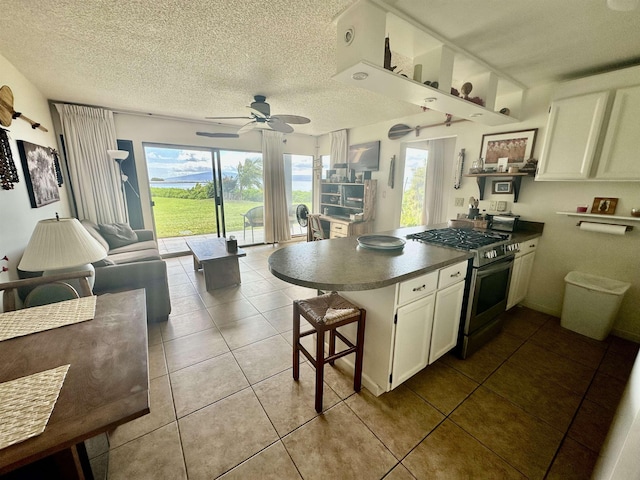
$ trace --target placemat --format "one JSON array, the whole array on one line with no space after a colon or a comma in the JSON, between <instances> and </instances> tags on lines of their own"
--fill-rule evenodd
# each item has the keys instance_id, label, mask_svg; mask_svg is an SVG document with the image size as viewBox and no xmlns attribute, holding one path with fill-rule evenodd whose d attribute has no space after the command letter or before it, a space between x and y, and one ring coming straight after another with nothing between
<instances>
[{"instance_id":1,"label":"placemat","mask_svg":"<svg viewBox=\"0 0 640 480\"><path fill-rule=\"evenodd\" d=\"M0 313L0 341L60 327L92 319L95 317L96 296L90 296L46 305L2 313Z\"/></svg>"},{"instance_id":2,"label":"placemat","mask_svg":"<svg viewBox=\"0 0 640 480\"><path fill-rule=\"evenodd\" d=\"M0 384L0 450L40 434L44 431L57 400L65 378L70 365L65 365Z\"/></svg>"}]
</instances>

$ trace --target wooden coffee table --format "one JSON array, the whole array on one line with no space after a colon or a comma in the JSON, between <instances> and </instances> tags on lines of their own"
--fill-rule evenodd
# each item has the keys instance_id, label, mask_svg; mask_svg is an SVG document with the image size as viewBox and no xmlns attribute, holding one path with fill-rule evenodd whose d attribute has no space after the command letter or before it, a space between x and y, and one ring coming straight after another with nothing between
<instances>
[{"instance_id":1,"label":"wooden coffee table","mask_svg":"<svg viewBox=\"0 0 640 480\"><path fill-rule=\"evenodd\" d=\"M194 239L186 240L186 243L193 255L194 268L195 272L202 268L204 274L206 289L208 291L241 283L238 258L247 255L242 249L238 248L236 253L228 253L226 247L226 239L222 238L215 238L213 239Z\"/></svg>"}]
</instances>

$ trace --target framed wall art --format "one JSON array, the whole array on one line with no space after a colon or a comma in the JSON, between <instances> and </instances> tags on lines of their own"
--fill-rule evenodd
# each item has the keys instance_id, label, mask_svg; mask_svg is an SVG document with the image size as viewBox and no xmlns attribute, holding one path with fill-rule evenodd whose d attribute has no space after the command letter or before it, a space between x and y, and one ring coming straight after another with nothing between
<instances>
[{"instance_id":1,"label":"framed wall art","mask_svg":"<svg viewBox=\"0 0 640 480\"><path fill-rule=\"evenodd\" d=\"M32 208L38 208L48 204L56 202L60 200L56 170L56 162L55 153L52 149L34 144L24 141L18 140L17 143L22 163L25 180L31 203Z\"/></svg>"},{"instance_id":2,"label":"framed wall art","mask_svg":"<svg viewBox=\"0 0 640 480\"><path fill-rule=\"evenodd\" d=\"M497 167L498 159L504 158L508 158L508 164L523 164L532 157L537 133L537 129L524 130L494 134L485 134L482 138L480 157L484 159L484 165L493 164Z\"/></svg>"},{"instance_id":3,"label":"framed wall art","mask_svg":"<svg viewBox=\"0 0 640 480\"><path fill-rule=\"evenodd\" d=\"M513 185L511 181L494 181L492 184L492 194L509 194L513 193Z\"/></svg>"},{"instance_id":4,"label":"framed wall art","mask_svg":"<svg viewBox=\"0 0 640 480\"><path fill-rule=\"evenodd\" d=\"M591 213L596 214L613 215L615 212L618 200L618 198L595 197L591 209Z\"/></svg>"}]
</instances>

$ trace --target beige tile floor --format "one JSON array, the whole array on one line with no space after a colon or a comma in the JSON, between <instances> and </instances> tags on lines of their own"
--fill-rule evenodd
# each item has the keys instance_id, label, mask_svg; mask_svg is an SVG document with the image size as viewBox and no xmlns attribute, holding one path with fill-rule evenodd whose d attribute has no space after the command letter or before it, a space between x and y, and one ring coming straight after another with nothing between
<instances>
[{"instance_id":1,"label":"beige tile floor","mask_svg":"<svg viewBox=\"0 0 640 480\"><path fill-rule=\"evenodd\" d=\"M109 435L110 448L98 438L88 446L97 473L108 471L108 479L317 479L547 478L552 479L589 478L638 349L637 345L615 338L600 343L561 328L558 319L521 307L506 313L503 334L465 361L449 354L393 391L376 398L367 391L353 393L351 377L327 366L323 415L315 413L313 368L303 363L300 383L291 380L291 300L315 295L314 291L285 283L269 274L266 261L274 247L264 246L248 248L248 257L241 259L242 285L207 293L201 273L194 273L190 256L167 259L173 311L168 322L149 325L150 414L122 426Z\"/></svg>"}]
</instances>

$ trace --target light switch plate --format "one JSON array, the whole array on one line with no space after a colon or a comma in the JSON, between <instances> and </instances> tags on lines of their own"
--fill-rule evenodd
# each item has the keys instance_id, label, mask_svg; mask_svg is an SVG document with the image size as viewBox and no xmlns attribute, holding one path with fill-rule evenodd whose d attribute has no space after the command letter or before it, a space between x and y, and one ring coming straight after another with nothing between
<instances>
[{"instance_id":1,"label":"light switch plate","mask_svg":"<svg viewBox=\"0 0 640 480\"><path fill-rule=\"evenodd\" d=\"M490 204L490 211L496 211L497 209L497 201L491 201Z\"/></svg>"},{"instance_id":2,"label":"light switch plate","mask_svg":"<svg viewBox=\"0 0 640 480\"><path fill-rule=\"evenodd\" d=\"M455 206L458 207L463 207L464 205L464 198L462 197L456 197L455 200Z\"/></svg>"},{"instance_id":3,"label":"light switch plate","mask_svg":"<svg viewBox=\"0 0 640 480\"><path fill-rule=\"evenodd\" d=\"M505 201L500 201L498 202L497 203L497 211L499 211L501 212L506 210L507 208L507 202Z\"/></svg>"}]
</instances>

